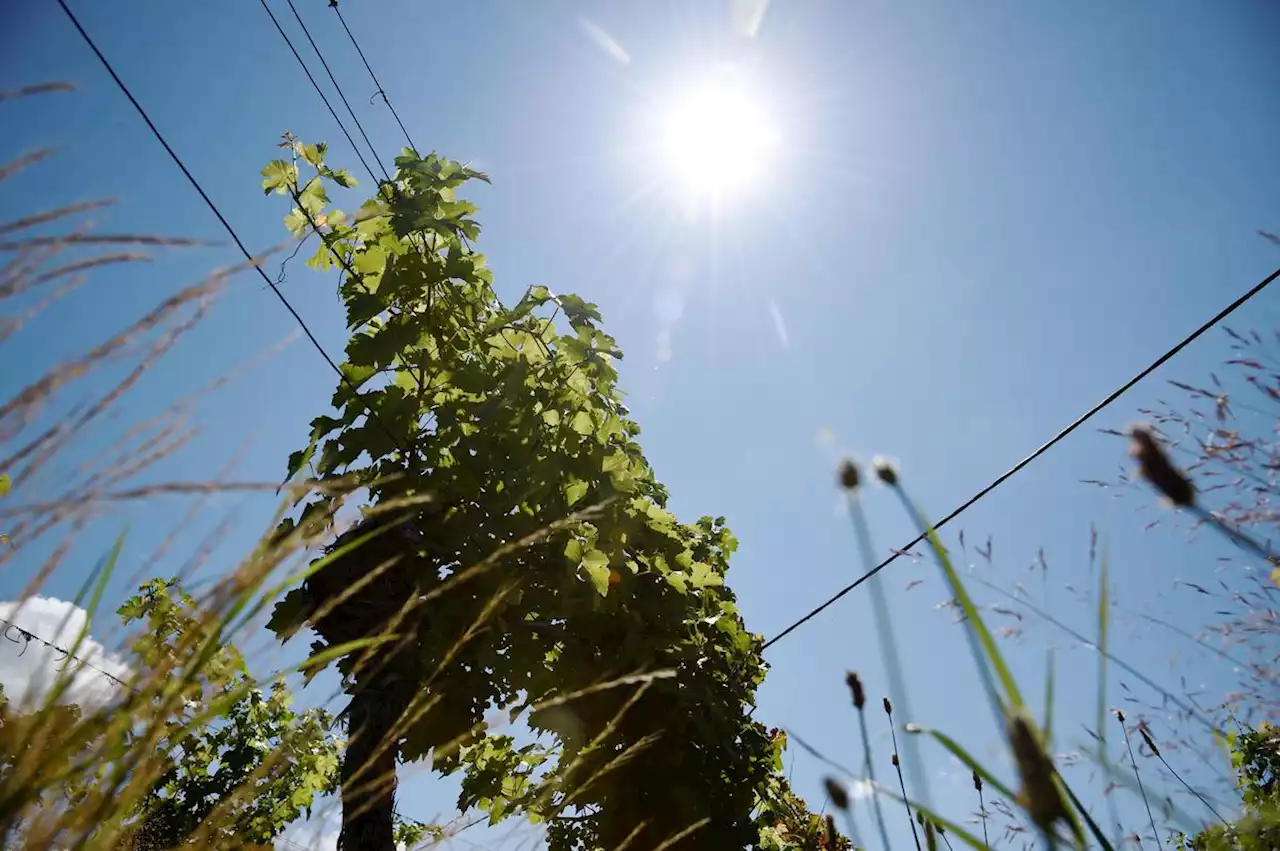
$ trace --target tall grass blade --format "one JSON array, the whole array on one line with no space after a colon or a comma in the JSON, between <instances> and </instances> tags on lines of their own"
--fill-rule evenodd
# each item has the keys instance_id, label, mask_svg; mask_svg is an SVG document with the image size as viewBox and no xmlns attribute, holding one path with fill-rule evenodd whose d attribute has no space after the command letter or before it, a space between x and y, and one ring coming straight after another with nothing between
<instances>
[{"instance_id":1,"label":"tall grass blade","mask_svg":"<svg viewBox=\"0 0 1280 851\"><path fill-rule=\"evenodd\" d=\"M1000 652L992 634L986 625L936 533L921 511L911 500L900 482L894 486L906 510L915 522L921 533L925 535L943 572L951 593L959 603L966 620L966 633L970 638L970 646L994 711L998 727L1003 729L1007 713L1005 702L1006 698L1010 709L1022 709L1025 703L1017 684ZM992 680L991 669L995 673L1004 692L1003 699Z\"/></svg>"},{"instance_id":2,"label":"tall grass blade","mask_svg":"<svg viewBox=\"0 0 1280 851\"><path fill-rule=\"evenodd\" d=\"M970 576L969 581L974 582L1002 597L1017 604L1087 647L1091 648L1103 655L1107 660L1138 680L1169 703L1181 710L1186 716L1200 725L1211 734L1216 734L1219 730L1201 711L1159 684L1136 667L1109 652L1103 653L1095 641L1069 626L1025 598L1017 596L995 584L986 580L979 576Z\"/></svg>"},{"instance_id":3,"label":"tall grass blade","mask_svg":"<svg viewBox=\"0 0 1280 851\"><path fill-rule=\"evenodd\" d=\"M946 734L936 729L911 726L907 732L917 735L927 735L933 738L949 752L977 774L985 783L998 791L1001 795L1010 800L1015 800L1017 795L982 765L962 746Z\"/></svg>"},{"instance_id":4,"label":"tall grass blade","mask_svg":"<svg viewBox=\"0 0 1280 851\"><path fill-rule=\"evenodd\" d=\"M1044 720L1043 729L1046 741L1052 748L1053 736L1052 732L1055 682L1055 657L1054 648L1050 647L1046 654L1046 672L1044 696Z\"/></svg>"},{"instance_id":5,"label":"tall grass blade","mask_svg":"<svg viewBox=\"0 0 1280 851\"><path fill-rule=\"evenodd\" d=\"M1107 839L1100 828L1071 788L1059 774L1059 785L1066 794L1074 807L1083 819L1102 851L1115 851L1114 846Z\"/></svg>"},{"instance_id":6,"label":"tall grass blade","mask_svg":"<svg viewBox=\"0 0 1280 851\"><path fill-rule=\"evenodd\" d=\"M78 658L80 649L88 637L93 616L100 606L106 585L114 571L122 550L127 530L123 530L118 536L111 550L87 581L86 586L92 583L92 589L89 599L84 607L86 614L84 622L65 659L69 662ZM81 671L83 667L69 664L60 669L59 674L45 700L42 712L56 705L71 687L76 677ZM83 589L76 602L78 606L83 594Z\"/></svg>"},{"instance_id":7,"label":"tall grass blade","mask_svg":"<svg viewBox=\"0 0 1280 851\"><path fill-rule=\"evenodd\" d=\"M1107 750L1106 718L1108 679L1107 671L1109 636L1110 593L1109 582L1109 552L1105 545L1101 551L1097 617L1098 678L1096 693L1096 707L1095 730L1099 738L1099 752L1104 772L1109 758ZM1120 821L1114 797L1108 793L1106 800L1108 816L1116 833L1114 840L1117 845L1121 844L1119 835Z\"/></svg>"},{"instance_id":8,"label":"tall grass blade","mask_svg":"<svg viewBox=\"0 0 1280 851\"><path fill-rule=\"evenodd\" d=\"M902 671L906 670L900 655L882 577L876 574L867 581L871 598L873 621L888 682L890 699L902 710L908 722L915 721ZM848 512L854 529L865 571L875 568L876 560L871 533L857 491L851 490L847 492ZM931 803L928 776L921 762L919 752L914 742L907 742L904 751L907 770L924 803Z\"/></svg>"}]
</instances>

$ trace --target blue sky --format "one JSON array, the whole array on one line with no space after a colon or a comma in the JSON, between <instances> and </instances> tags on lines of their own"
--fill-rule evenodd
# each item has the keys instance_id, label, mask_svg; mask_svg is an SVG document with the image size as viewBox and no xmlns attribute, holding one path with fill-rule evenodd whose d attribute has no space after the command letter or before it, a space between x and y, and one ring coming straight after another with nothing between
<instances>
[{"instance_id":1,"label":"blue sky","mask_svg":"<svg viewBox=\"0 0 1280 851\"><path fill-rule=\"evenodd\" d=\"M597 301L627 355L621 374L649 456L683 516L726 515L742 543L729 577L751 628L771 637L861 570L850 526L838 513L832 470L842 453L895 455L915 496L937 517L968 496L1275 267L1279 254L1254 231L1279 227L1280 174L1274 167L1280 65L1272 48L1280 12L1269 2L1006 4L774 1L753 39L731 27L730 2L475 2L452 6L388 0L342 8L417 143L488 170L494 186L475 188L487 253L505 299L536 283ZM110 196L121 204L97 217L107 231L175 234L223 242L222 247L162 251L150 268L105 271L8 345L3 391L122 325L180 287L240 258L54 4L21 4L0 36L0 88L59 78L80 91L5 105L0 160L45 144L61 148L57 162L5 183L0 221L46 205ZM252 249L285 240L279 198L262 198L257 175L283 130L331 144L330 162L358 171L358 162L257 2L72 4L83 23ZM995 576L1020 578L1043 546L1052 565L1047 608L1089 632L1092 615L1060 586L1087 587L1090 522L1108 542L1118 600L1193 625L1213 614L1171 582L1209 573L1220 545L1145 526L1156 510L1077 483L1114 474L1124 446L1084 429L957 521L972 542L995 536ZM748 70L777 116L782 146L757 184L726 202L717 217L685 214L689 195L653 143L652 111L723 62ZM201 437L162 477L212 478L234 457L238 479L274 480L331 394L335 377L306 342L296 342L200 407ZM794 729L848 763L859 759L842 673L857 668L876 695L886 687L866 594L856 592L771 650L757 718ZM935 606L944 596L931 565L899 563L884 574L916 714L995 759L996 742L957 629ZM295 326L257 277L239 276L210 318L150 377L128 414L140 418L274 346ZM1045 626L1027 626L1028 640L1012 654L1029 683L1040 682L1046 643L1059 643L1059 750L1073 750L1094 710L1094 659ZM403 141L332 14L317 0L298 5L387 165ZM46 592L73 596L96 547L128 521L135 561L186 509L173 501L118 510ZM1117 654L1167 676L1222 687L1222 672L1168 638L1118 626ZM1229 355L1218 333L1197 344L1101 417L1097 425L1121 427L1167 391L1162 378L1198 379ZM333 280L292 263L283 290L335 357L344 335ZM226 559L268 523L271 500L219 498L203 528L233 512L244 521L224 546ZM955 815L971 809L968 776L926 747L936 802ZM886 491L870 492L867 505L882 552L915 534ZM401 809L426 820L449 808L450 784L418 777L406 783ZM1280 301L1264 293L1232 324L1275 328ZM800 753L792 778L817 808L822 768ZM17 559L0 574L0 592L10 599L34 567ZM285 4L272 7L311 58ZM606 51L591 29L609 34L630 61Z\"/></svg>"}]
</instances>

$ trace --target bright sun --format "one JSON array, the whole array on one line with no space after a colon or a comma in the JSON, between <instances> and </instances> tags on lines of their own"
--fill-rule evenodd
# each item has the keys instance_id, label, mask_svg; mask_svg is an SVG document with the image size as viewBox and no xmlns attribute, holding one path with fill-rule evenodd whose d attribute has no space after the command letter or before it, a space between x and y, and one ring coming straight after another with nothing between
<instances>
[{"instance_id":1,"label":"bright sun","mask_svg":"<svg viewBox=\"0 0 1280 851\"><path fill-rule=\"evenodd\" d=\"M743 190L758 180L768 168L778 143L777 132L763 98L742 78L721 72L687 88L666 105L661 126L661 144L666 159L684 186L703 196L720 197Z\"/></svg>"}]
</instances>

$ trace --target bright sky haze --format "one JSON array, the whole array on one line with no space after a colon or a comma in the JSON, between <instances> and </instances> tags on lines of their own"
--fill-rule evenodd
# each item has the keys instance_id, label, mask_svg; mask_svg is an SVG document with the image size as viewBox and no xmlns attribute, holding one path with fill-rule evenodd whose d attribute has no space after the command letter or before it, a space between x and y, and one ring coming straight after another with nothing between
<instances>
[{"instance_id":1,"label":"bright sky haze","mask_svg":"<svg viewBox=\"0 0 1280 851\"><path fill-rule=\"evenodd\" d=\"M1280 229L1278 6L1261 0L1220 3L893 3L886 0L440 3L342 0L342 10L415 142L490 173L494 184L470 187L499 294L509 303L537 283L596 302L626 355L619 371L647 453L682 519L724 515L741 542L728 578L750 628L770 638L864 570L834 477L842 455L896 457L910 491L935 518L949 511L1280 264L1280 251L1255 232ZM59 158L3 184L0 222L49 206L109 196L119 205L94 215L102 231L194 236L219 246L160 250L149 267L103 271L6 345L3 393L127 323L181 286L241 257L53 2L11 8L0 41L0 90L53 79L73 82L79 91L1 105L0 161L49 145ZM283 132L330 143L329 163L351 169L362 185L337 203L353 210L371 182L257 0L194 4L67 2L252 251L284 243L282 200L262 195L259 174ZM1088 601L1099 579L1089 560L1091 523L1106 551L1119 603L1197 628L1214 612L1174 580L1211 577L1222 543L1176 530L1152 499L1121 498L1079 480L1114 478L1126 446L1095 427L1123 428L1168 391L1167 378L1200 380L1230 355L1217 330L948 527L949 544L965 529L968 564L1005 588L1021 581L1036 602L1088 635L1097 627ZM304 339L275 350L297 326L257 276L241 273L202 325L149 377L136 402L138 420L243 365L257 364L200 405L201 435L157 478L278 480L332 394L336 377ZM876 697L889 685L862 588L771 648L757 715L855 766L861 754L843 673L856 668ZM882 573L915 719L953 733L1010 777L989 714L933 563L903 559ZM1078 751L1095 712L1096 656L1047 625L992 615L993 623L1025 630L1006 645L1038 710L1048 645L1056 645L1058 751ZM320 0L294 0L387 168L405 141L333 15ZM1174 687L1221 693L1233 680L1217 661L1139 621L1116 623L1115 653ZM114 509L42 593L71 600L94 561L127 524L133 569L188 509L177 500ZM310 244L288 265L281 288L336 360L346 339L333 276L305 268ZM274 496L219 496L183 536L189 550L231 514L237 520L212 562L224 568L270 525ZM922 742L934 805L960 819L974 809L968 771ZM402 787L400 810L424 820L450 816L455 786L418 768ZM864 498L881 558L916 534L889 491L870 487ZM1280 320L1280 295L1264 293L1227 324L1269 332ZM344 120L346 116L284 1L270 5ZM792 781L818 810L825 767L798 751ZM20 557L0 572L0 599L13 600L36 566ZM911 843L904 821L889 820L897 848ZM888 777L890 745L878 739L880 777ZM1119 706L1125 693L1116 672L1108 696ZM993 539L992 566L973 549ZM287 250L264 266L274 281Z\"/></svg>"}]
</instances>

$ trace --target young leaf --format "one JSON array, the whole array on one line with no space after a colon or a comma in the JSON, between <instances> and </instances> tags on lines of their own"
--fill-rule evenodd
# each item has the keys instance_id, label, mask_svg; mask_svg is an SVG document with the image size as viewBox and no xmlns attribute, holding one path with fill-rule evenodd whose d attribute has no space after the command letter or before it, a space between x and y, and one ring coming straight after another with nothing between
<instances>
[{"instance_id":1,"label":"young leaf","mask_svg":"<svg viewBox=\"0 0 1280 851\"><path fill-rule=\"evenodd\" d=\"M299 208L295 208L284 218L284 223L290 232L295 237L299 237L306 233L309 226L309 222L307 217Z\"/></svg>"},{"instance_id":2,"label":"young leaf","mask_svg":"<svg viewBox=\"0 0 1280 851\"><path fill-rule=\"evenodd\" d=\"M351 188L357 185L356 179L345 169L330 169L326 168L321 171L325 176L331 179L340 186L344 188Z\"/></svg>"},{"instance_id":3,"label":"young leaf","mask_svg":"<svg viewBox=\"0 0 1280 851\"><path fill-rule=\"evenodd\" d=\"M327 145L322 142L314 145L310 144L304 144L299 146L300 153L304 160L311 165L318 168L323 165L324 157L327 150Z\"/></svg>"},{"instance_id":4,"label":"young leaf","mask_svg":"<svg viewBox=\"0 0 1280 851\"><path fill-rule=\"evenodd\" d=\"M287 194L298 183L298 171L296 166L283 160L272 160L262 171L263 180L261 184L265 195L274 192L281 194Z\"/></svg>"},{"instance_id":5,"label":"young leaf","mask_svg":"<svg viewBox=\"0 0 1280 851\"><path fill-rule=\"evenodd\" d=\"M301 207L314 218L322 214L325 206L330 201L323 183L318 177L312 177L298 195L298 202Z\"/></svg>"}]
</instances>

